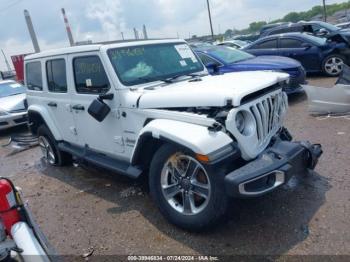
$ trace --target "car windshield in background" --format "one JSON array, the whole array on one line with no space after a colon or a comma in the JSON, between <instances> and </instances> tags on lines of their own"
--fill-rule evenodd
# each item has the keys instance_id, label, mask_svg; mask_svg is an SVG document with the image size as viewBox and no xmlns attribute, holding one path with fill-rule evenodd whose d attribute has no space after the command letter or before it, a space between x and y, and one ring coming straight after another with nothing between
<instances>
[{"instance_id":1,"label":"car windshield in background","mask_svg":"<svg viewBox=\"0 0 350 262\"><path fill-rule=\"evenodd\" d=\"M224 63L229 64L254 58L254 56L245 52L233 48L227 47L226 47L220 46L222 47L214 48L209 50L208 53L216 57L224 62Z\"/></svg>"},{"instance_id":2,"label":"car windshield in background","mask_svg":"<svg viewBox=\"0 0 350 262\"><path fill-rule=\"evenodd\" d=\"M118 48L108 50L108 54L112 64L119 78L124 85L128 86L146 83L161 80L165 80L174 77L191 74L204 70L203 65L199 61L188 45L184 43L165 44L159 44L130 47Z\"/></svg>"},{"instance_id":3,"label":"car windshield in background","mask_svg":"<svg viewBox=\"0 0 350 262\"><path fill-rule=\"evenodd\" d=\"M26 91L25 87L18 83L14 82L9 82L11 83L0 83L0 98L15 95L25 93Z\"/></svg>"}]
</instances>

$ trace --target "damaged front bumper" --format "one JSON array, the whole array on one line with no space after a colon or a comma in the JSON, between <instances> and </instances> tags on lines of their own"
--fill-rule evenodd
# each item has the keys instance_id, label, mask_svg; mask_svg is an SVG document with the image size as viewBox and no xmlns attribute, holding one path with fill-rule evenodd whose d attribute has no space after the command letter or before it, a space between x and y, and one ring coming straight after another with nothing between
<instances>
[{"instance_id":1,"label":"damaged front bumper","mask_svg":"<svg viewBox=\"0 0 350 262\"><path fill-rule=\"evenodd\" d=\"M317 163L319 158L322 154L322 147L318 144L313 145L308 142L295 142L283 141L279 139L270 147L263 152L257 159L230 173L225 176L225 188L228 195L232 197L244 198L249 197L255 197L260 196L272 191L285 183L294 175L305 174L310 169L314 169Z\"/></svg>"}]
</instances>

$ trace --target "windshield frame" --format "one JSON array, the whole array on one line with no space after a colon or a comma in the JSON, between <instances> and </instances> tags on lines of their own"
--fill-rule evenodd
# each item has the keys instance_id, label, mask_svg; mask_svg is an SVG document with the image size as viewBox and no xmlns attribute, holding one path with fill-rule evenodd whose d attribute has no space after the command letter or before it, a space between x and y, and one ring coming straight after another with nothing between
<instances>
[{"instance_id":1,"label":"windshield frame","mask_svg":"<svg viewBox=\"0 0 350 262\"><path fill-rule=\"evenodd\" d=\"M22 94L26 94L26 87L22 85L21 84L14 81L6 82L1 82L0 80L0 89L4 87L1 86L6 86L7 89L11 91L13 91L9 88L17 89L23 89L23 92L16 92L10 93L4 96L3 96L0 91L0 99L3 98L5 98L11 96ZM11 85L18 85L18 87L11 87ZM21 90L17 90L19 91Z\"/></svg>"},{"instance_id":2,"label":"windshield frame","mask_svg":"<svg viewBox=\"0 0 350 262\"><path fill-rule=\"evenodd\" d=\"M128 88L131 88L135 86L143 85L152 83L160 81L160 82L168 79L174 77L181 79L178 72L174 72L173 74L168 74L161 77L156 78L152 78L152 80L148 81L147 80L147 76L142 77L141 75L140 78L144 78L146 80L138 83L137 83L126 81L123 80L121 76L119 71L116 66L112 61L113 61L111 57L110 53L114 50L129 48L139 48L153 46L164 46L171 45L169 46L182 45L187 45L196 58L199 64L200 64L200 68L196 70L190 70L186 72L183 73L183 76L185 76L198 73L199 74L206 71L205 67L198 56L192 49L188 43L186 42L178 41L180 42L170 42L156 43L152 43L148 44L146 43L139 45L130 45L113 47L109 47L106 51L107 56L111 65L121 84Z\"/></svg>"}]
</instances>

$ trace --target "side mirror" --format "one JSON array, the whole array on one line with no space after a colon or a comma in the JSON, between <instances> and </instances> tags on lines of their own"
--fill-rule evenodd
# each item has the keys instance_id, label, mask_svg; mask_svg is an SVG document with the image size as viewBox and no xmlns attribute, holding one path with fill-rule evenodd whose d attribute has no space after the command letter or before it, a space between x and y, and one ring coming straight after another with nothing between
<instances>
[{"instance_id":1,"label":"side mirror","mask_svg":"<svg viewBox=\"0 0 350 262\"><path fill-rule=\"evenodd\" d=\"M302 46L305 50L309 50L308 49L312 48L312 45L308 43L303 43Z\"/></svg>"},{"instance_id":2,"label":"side mirror","mask_svg":"<svg viewBox=\"0 0 350 262\"><path fill-rule=\"evenodd\" d=\"M219 71L218 68L218 64L213 62L206 64L206 68L207 68L209 72L213 73L217 73Z\"/></svg>"},{"instance_id":3,"label":"side mirror","mask_svg":"<svg viewBox=\"0 0 350 262\"><path fill-rule=\"evenodd\" d=\"M99 97L92 102L88 109L88 113L99 122L101 122L104 120L111 110L110 107L102 100L112 100L114 96L113 94L101 94L103 95L99 95Z\"/></svg>"}]
</instances>

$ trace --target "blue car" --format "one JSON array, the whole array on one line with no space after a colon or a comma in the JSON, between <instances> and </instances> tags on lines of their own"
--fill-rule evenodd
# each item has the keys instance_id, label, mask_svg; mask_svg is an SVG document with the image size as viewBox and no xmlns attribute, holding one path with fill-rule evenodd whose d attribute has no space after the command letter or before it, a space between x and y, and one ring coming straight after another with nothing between
<instances>
[{"instance_id":1,"label":"blue car","mask_svg":"<svg viewBox=\"0 0 350 262\"><path fill-rule=\"evenodd\" d=\"M194 50L208 70L211 75L235 72L247 71L270 70L284 72L290 74L290 80L284 91L289 94L300 92L303 90L301 85L306 83L305 79L306 75L305 71L299 62L289 58L274 56L266 56L256 57L243 51L224 46L212 46L208 47L202 47Z\"/></svg>"},{"instance_id":2,"label":"blue car","mask_svg":"<svg viewBox=\"0 0 350 262\"><path fill-rule=\"evenodd\" d=\"M317 73L322 72L329 76L339 76L343 69L343 64L349 64L350 60L350 49L348 44L344 42L334 41L330 39L317 37L303 33L290 33L286 34L274 35L262 38L244 48L244 51L257 56L273 55L289 57L299 61L303 66L307 73Z\"/></svg>"}]
</instances>

